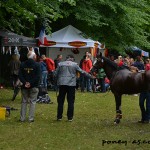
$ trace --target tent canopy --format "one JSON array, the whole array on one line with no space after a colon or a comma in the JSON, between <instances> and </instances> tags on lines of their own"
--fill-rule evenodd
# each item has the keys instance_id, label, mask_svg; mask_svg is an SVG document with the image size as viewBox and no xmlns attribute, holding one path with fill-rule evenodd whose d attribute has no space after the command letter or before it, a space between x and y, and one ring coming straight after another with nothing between
<instances>
[{"instance_id":1,"label":"tent canopy","mask_svg":"<svg viewBox=\"0 0 150 150\"><path fill-rule=\"evenodd\" d=\"M0 30L1 44L3 46L27 46L36 47L37 45L37 41L36 39L27 37L20 35L14 33L9 31Z\"/></svg>"},{"instance_id":2,"label":"tent canopy","mask_svg":"<svg viewBox=\"0 0 150 150\"><path fill-rule=\"evenodd\" d=\"M48 46L51 47L56 47L73 48L85 48L94 47L96 43L96 42L91 39L87 38L84 37L82 32L71 25L69 25L64 28L53 33L52 33L51 37L50 35L46 35L47 43ZM99 44L101 43L97 42L98 45L101 45Z\"/></svg>"},{"instance_id":3,"label":"tent canopy","mask_svg":"<svg viewBox=\"0 0 150 150\"><path fill-rule=\"evenodd\" d=\"M132 51L139 53L141 56L149 57L149 52L147 52L137 47L131 47Z\"/></svg>"}]
</instances>

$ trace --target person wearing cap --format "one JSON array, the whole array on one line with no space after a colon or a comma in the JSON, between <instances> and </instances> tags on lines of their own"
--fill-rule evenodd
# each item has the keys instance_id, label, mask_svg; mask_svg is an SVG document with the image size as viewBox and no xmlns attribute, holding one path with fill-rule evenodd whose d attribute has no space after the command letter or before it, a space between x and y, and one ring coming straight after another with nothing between
<instances>
[{"instance_id":1,"label":"person wearing cap","mask_svg":"<svg viewBox=\"0 0 150 150\"><path fill-rule=\"evenodd\" d=\"M19 74L19 78L22 83L21 91L22 97L21 105L20 120L22 122L24 122L26 119L27 104L29 103L29 119L28 117L29 122L34 122L34 117L35 107L37 99L37 96L39 91L38 87L40 79L41 74L40 65L37 61L36 63L36 54L34 52L30 51L29 51L27 55L28 60L27 60L24 62L22 62L20 67Z\"/></svg>"},{"instance_id":2,"label":"person wearing cap","mask_svg":"<svg viewBox=\"0 0 150 150\"><path fill-rule=\"evenodd\" d=\"M55 76L57 80L57 84L59 87L59 93L57 99L58 104L57 111L57 119L58 121L62 120L63 114L63 107L65 99L66 94L67 96L67 100L68 104L67 115L68 121L72 121L73 120L74 112L75 93L76 84L76 80L77 76L76 77L77 72L79 72L84 75L90 78L92 78L92 76L86 72L82 70L76 62L74 62L74 57L72 55L68 55L65 61L60 62L58 65L58 66L54 72L54 76Z\"/></svg>"}]
</instances>

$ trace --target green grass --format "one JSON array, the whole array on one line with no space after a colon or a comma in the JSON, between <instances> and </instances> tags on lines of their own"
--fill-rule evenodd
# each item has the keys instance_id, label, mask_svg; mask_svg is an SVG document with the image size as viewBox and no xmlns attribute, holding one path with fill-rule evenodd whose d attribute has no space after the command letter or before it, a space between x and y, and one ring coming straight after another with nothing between
<instances>
[{"instance_id":1,"label":"green grass","mask_svg":"<svg viewBox=\"0 0 150 150\"><path fill-rule=\"evenodd\" d=\"M18 122L20 110L21 95L19 94L14 102L10 101L13 91L9 89L0 89L0 105L6 105L19 109L16 111L11 111L11 116L4 121L0 121L0 150L125 150L150 150L150 142L148 143L133 144L132 142L136 141L141 140L141 142L146 141L150 141L150 125L148 124L138 124L137 122L140 118L140 111L138 103L138 97L132 96L133 95L123 96L122 107L123 117L119 125L114 125L113 123L115 116L115 102L113 94L111 92L102 94L103 93L82 93L78 91L76 93L75 109L75 113L73 122L68 122L66 116L67 102L65 102L64 111L64 116L61 122L56 122L56 112L57 108L56 93L53 91L49 91L49 94L54 104L36 104L35 123L27 123L29 122L22 123ZM114 144L109 142L114 141L119 141L123 142L126 141L126 147L124 143L120 144ZM107 140L109 143L102 145L103 140Z\"/></svg>"}]
</instances>

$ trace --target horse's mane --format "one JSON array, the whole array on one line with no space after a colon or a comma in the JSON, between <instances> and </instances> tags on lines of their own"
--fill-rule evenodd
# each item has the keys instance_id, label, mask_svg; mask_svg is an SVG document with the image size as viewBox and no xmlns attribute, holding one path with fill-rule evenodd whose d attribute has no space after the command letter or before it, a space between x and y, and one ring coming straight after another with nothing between
<instances>
[{"instance_id":1,"label":"horse's mane","mask_svg":"<svg viewBox=\"0 0 150 150\"><path fill-rule=\"evenodd\" d=\"M110 65L115 69L117 70L118 69L118 65L114 62L107 58L102 56L102 60L103 59Z\"/></svg>"}]
</instances>

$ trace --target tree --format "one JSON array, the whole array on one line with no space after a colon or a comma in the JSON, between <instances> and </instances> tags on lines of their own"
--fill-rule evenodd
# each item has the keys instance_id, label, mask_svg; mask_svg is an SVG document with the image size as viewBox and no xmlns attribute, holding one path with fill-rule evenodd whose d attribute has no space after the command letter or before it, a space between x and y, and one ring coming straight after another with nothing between
<instances>
[{"instance_id":1,"label":"tree","mask_svg":"<svg viewBox=\"0 0 150 150\"><path fill-rule=\"evenodd\" d=\"M127 47L133 45L139 46L141 47L150 48L150 43L148 37L150 37L150 31L149 33L150 25L150 5L147 0L125 0L121 1L113 0L93 0L91 1L79 0L76 2L76 6L71 6L71 7L67 5L61 7L63 10L64 14L64 18L57 21L56 24L61 24L59 23L60 21L62 25L62 22L71 23L77 27L89 36L101 42L106 44L107 47L112 49L123 50Z\"/></svg>"},{"instance_id":2,"label":"tree","mask_svg":"<svg viewBox=\"0 0 150 150\"><path fill-rule=\"evenodd\" d=\"M51 29L49 25L51 22L57 20L57 19L62 17L61 12L60 8L59 10L59 5L64 3L68 3L70 5L75 5L75 1L73 0L57 0L59 1L53 0L1 0L0 3L0 28L5 29L7 29L13 31L17 33L23 34L27 36L34 36L36 31L39 30L36 28L41 28L42 25L44 25L49 32Z\"/></svg>"},{"instance_id":3,"label":"tree","mask_svg":"<svg viewBox=\"0 0 150 150\"><path fill-rule=\"evenodd\" d=\"M48 33L53 30L57 30L69 24L71 24L79 29L84 32L87 36L106 44L105 45L109 48L123 51L127 47L132 45L149 49L150 47L150 5L149 0L124 0L122 1L114 0L77 0L18 0L0 0L0 28L8 29L17 33L26 35L27 36L32 36L37 37L42 26L44 25Z\"/></svg>"}]
</instances>

